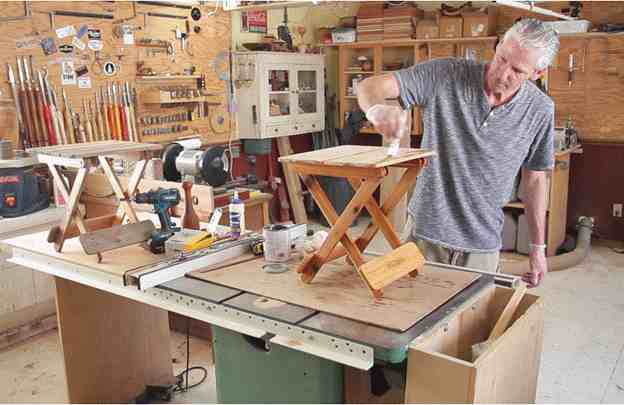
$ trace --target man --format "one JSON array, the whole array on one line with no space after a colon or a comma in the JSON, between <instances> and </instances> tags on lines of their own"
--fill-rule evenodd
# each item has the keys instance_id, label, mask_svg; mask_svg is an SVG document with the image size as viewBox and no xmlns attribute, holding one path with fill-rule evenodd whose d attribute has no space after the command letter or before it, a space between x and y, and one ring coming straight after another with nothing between
<instances>
[{"instance_id":1,"label":"man","mask_svg":"<svg viewBox=\"0 0 624 405\"><path fill-rule=\"evenodd\" d=\"M421 148L436 150L437 155L421 173L408 209L411 225L410 239L416 243L428 260L497 272L504 215L502 209L511 194L517 174L521 169L530 242L530 271L522 277L531 286L538 286L547 271L545 255L545 230L547 175L554 165L554 103L530 81L539 79L558 53L559 41L555 32L536 19L525 19L518 22L506 33L491 62L486 64L455 58L432 60L391 74L368 78L358 85L358 101L367 118L388 141L395 144L403 111L400 107L383 105L386 99L398 97L403 107L408 109L415 105L422 107L424 131Z\"/></svg>"}]
</instances>

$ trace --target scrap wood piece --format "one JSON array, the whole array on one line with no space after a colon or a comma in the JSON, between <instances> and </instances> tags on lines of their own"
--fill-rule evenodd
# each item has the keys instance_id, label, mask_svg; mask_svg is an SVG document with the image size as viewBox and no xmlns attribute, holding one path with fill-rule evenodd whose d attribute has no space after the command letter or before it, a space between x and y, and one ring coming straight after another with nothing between
<instances>
[{"instance_id":1,"label":"scrap wood piece","mask_svg":"<svg viewBox=\"0 0 624 405\"><path fill-rule=\"evenodd\" d=\"M418 248L412 241L403 245L389 253L371 260L362 265L360 269L361 274L372 288L376 290L380 290L393 282L406 275L416 276L420 270L424 268L425 261L424 257Z\"/></svg>"},{"instance_id":2,"label":"scrap wood piece","mask_svg":"<svg viewBox=\"0 0 624 405\"><path fill-rule=\"evenodd\" d=\"M123 225L114 225L109 228L101 229L91 232L80 234L79 239L86 253L90 255L100 253L143 242L148 240L155 229L154 223L150 219Z\"/></svg>"}]
</instances>

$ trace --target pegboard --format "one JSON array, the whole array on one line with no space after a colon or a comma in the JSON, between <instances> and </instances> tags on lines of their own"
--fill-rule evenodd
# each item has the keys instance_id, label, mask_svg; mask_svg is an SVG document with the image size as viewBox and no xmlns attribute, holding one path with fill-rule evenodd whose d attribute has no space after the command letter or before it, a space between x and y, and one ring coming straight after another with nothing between
<instances>
[{"instance_id":1,"label":"pegboard","mask_svg":"<svg viewBox=\"0 0 624 405\"><path fill-rule=\"evenodd\" d=\"M126 82L137 89L137 128L140 141L166 143L176 139L200 135L204 144L224 143L234 136L233 124L234 116L228 112L229 80L230 13L215 8L214 2L199 6L202 16L197 22L192 19L190 9L121 1L70 1L62 2L32 1L30 19L0 22L0 52L4 58L5 65L0 71L0 88L3 97L11 97L6 62L16 68L16 56L33 56L33 66L35 70L47 69L50 83L59 90L64 89L74 110L81 112L83 100L94 102L95 93L101 87L114 82L118 84ZM142 116L171 116L191 110L198 103L172 104L144 104L141 99L143 93L152 89L176 86L197 88L197 78L142 79L137 77L137 65L140 61L157 74L180 74L195 67L194 75L205 75L205 84L210 102L202 116L190 121L154 124L143 123ZM87 34L79 38L85 46L83 51L74 46L73 53L60 53L60 45L72 44L76 34L60 39L51 26L50 11L66 11L112 15L113 19L107 19L54 15L55 30L72 25L77 33L83 25L92 30L100 30L103 47L99 53L89 48ZM84 66L89 72L80 77L90 77L91 88L79 88L78 84L62 85L61 67L64 60L72 61L76 70ZM2 1L0 5L0 17L24 16L24 2ZM175 51L175 56L138 45L141 39L170 41ZM174 124L186 125L188 129L182 132L158 135L143 135L143 129L170 126ZM40 44L41 40L48 37L53 38L57 49L56 53L46 56ZM123 37L119 35L122 25L129 26L134 34L134 45L124 45ZM118 73L109 77L102 72L102 63L110 60L119 67ZM187 20L189 29L187 51L182 51L181 40L175 37L176 26L184 33L187 29ZM175 15L188 18L179 19L150 16L146 18L144 13ZM193 30L197 25L200 29L199 34Z\"/></svg>"}]
</instances>

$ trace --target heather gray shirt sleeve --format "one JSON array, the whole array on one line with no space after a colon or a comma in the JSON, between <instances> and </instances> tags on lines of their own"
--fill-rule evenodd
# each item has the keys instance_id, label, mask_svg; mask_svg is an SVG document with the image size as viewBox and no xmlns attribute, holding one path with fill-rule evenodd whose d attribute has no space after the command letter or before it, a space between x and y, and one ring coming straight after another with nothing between
<instances>
[{"instance_id":1,"label":"heather gray shirt sleeve","mask_svg":"<svg viewBox=\"0 0 624 405\"><path fill-rule=\"evenodd\" d=\"M409 109L415 105L424 106L435 97L437 88L440 83L448 74L451 60L447 58L445 59L437 59L417 64L411 67L397 71L393 73L399 85L400 91L400 101L405 109Z\"/></svg>"},{"instance_id":2,"label":"heather gray shirt sleeve","mask_svg":"<svg viewBox=\"0 0 624 405\"><path fill-rule=\"evenodd\" d=\"M523 164L524 169L536 171L544 171L551 170L554 165L554 106L551 105L544 113L544 117L537 129L535 138L530 148L527 156Z\"/></svg>"}]
</instances>

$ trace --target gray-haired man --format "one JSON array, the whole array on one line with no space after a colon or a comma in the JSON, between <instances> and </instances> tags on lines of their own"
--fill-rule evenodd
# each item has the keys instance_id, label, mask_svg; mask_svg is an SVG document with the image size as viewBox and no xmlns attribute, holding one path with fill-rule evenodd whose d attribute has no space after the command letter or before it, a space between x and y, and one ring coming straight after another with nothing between
<instances>
[{"instance_id":1,"label":"gray-haired man","mask_svg":"<svg viewBox=\"0 0 624 405\"><path fill-rule=\"evenodd\" d=\"M404 107L421 106L423 111L424 134L421 147L435 150L439 154L420 175L409 208L412 225L411 236L428 260L497 271L503 220L502 208L511 194L515 177L521 168L530 240L530 272L523 277L531 286L538 286L547 270L544 240L547 184L546 174L553 166L554 103L532 83L545 71L558 52L559 41L555 32L536 19L526 19L514 24L497 47L493 61L486 64L455 58L432 60L391 74L368 78L358 85L358 103L376 129L393 143L398 131L402 108L383 105L385 99L398 97Z\"/></svg>"}]
</instances>

